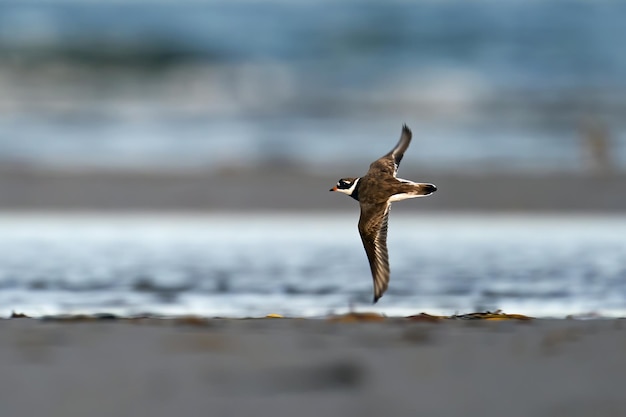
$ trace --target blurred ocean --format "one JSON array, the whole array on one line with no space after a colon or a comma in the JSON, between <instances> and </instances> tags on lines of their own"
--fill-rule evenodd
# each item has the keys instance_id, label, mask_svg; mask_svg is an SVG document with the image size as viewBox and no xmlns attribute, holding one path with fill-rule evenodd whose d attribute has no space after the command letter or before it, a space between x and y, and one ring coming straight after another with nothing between
<instances>
[{"instance_id":1,"label":"blurred ocean","mask_svg":"<svg viewBox=\"0 0 626 417\"><path fill-rule=\"evenodd\" d=\"M568 0L326 1L181 0L91 1L79 0L4 0L0 4L0 160L3 165L103 168L218 169L283 162L311 169L339 163L360 164L371 161L373 144L388 146L397 136L402 122L410 123L423 150L415 155L415 163L438 169L504 169L530 172L583 170L594 138L607 136L611 163L622 169L626 163L626 57L620 41L626 38L626 3L615 0L597 2Z\"/></svg>"},{"instance_id":2,"label":"blurred ocean","mask_svg":"<svg viewBox=\"0 0 626 417\"><path fill-rule=\"evenodd\" d=\"M315 316L348 311L351 305L358 311L378 311L395 316L422 312L448 314L500 309L510 313L563 317L568 314L626 315L626 217L608 217L403 215L398 213L390 218L389 241L392 274L389 290L376 306L371 306L372 284L368 265L356 228L357 215L220 215L200 217L165 216L32 216L3 215L0 219L0 315L7 316L13 311L35 316L60 313L177 314L241 317L276 313L298 316Z\"/></svg>"}]
</instances>

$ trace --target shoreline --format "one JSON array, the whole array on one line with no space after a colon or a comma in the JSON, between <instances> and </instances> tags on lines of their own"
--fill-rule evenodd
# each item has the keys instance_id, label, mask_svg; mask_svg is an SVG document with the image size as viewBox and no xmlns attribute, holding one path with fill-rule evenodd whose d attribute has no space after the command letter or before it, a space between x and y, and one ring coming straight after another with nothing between
<instances>
[{"instance_id":1,"label":"shoreline","mask_svg":"<svg viewBox=\"0 0 626 417\"><path fill-rule=\"evenodd\" d=\"M45 322L57 322L61 323L80 322L104 322L108 321L127 322L170 322L176 324L206 324L211 321L232 320L270 320L274 319L289 320L307 320L346 323L369 322L420 322L435 323L481 321L508 321L519 322L541 320L539 321L570 320L626 320L626 315L609 316L594 312L574 314L565 314L561 317L557 316L534 316L518 313L508 313L501 310L466 313L456 313L451 315L420 312L405 314L387 314L375 309L364 309L309 316L305 315L292 315L277 313L269 313L262 315L248 315L240 316L218 315L214 316L190 313L173 314L155 313L127 314L119 314L104 311L95 313L68 313L32 315L27 311L17 310L12 310L10 314L5 316L0 316L0 320L17 320L22 319Z\"/></svg>"},{"instance_id":2,"label":"shoreline","mask_svg":"<svg viewBox=\"0 0 626 417\"><path fill-rule=\"evenodd\" d=\"M327 169L323 175L304 172L294 169L253 169L228 172L194 171L136 171L78 170L72 171L27 167L5 167L0 170L0 211L137 212L188 212L192 213L229 212L315 211L326 212L354 210L354 205L328 193L328 189L346 172L340 168ZM430 172L403 172L402 176L435 183L440 190L428 198L420 199L418 204L396 204L393 211L422 212L472 212L595 213L602 214L626 212L626 195L623 191L626 173L615 172L599 175L580 173L549 173L538 175L505 172L474 173Z\"/></svg>"}]
</instances>

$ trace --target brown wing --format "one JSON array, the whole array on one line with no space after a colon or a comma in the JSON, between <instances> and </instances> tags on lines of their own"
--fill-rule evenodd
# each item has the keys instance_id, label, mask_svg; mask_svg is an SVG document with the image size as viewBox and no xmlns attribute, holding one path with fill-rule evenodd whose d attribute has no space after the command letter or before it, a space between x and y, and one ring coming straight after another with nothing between
<instances>
[{"instance_id":1,"label":"brown wing","mask_svg":"<svg viewBox=\"0 0 626 417\"><path fill-rule=\"evenodd\" d=\"M369 262L374 284L374 297L373 302L376 303L386 290L388 286L390 273L388 253L386 240L387 240L388 219L390 207L390 204L384 203L383 204L361 205L361 214L358 226L359 231Z\"/></svg>"},{"instance_id":2,"label":"brown wing","mask_svg":"<svg viewBox=\"0 0 626 417\"><path fill-rule=\"evenodd\" d=\"M402 128L401 136L395 147L388 153L374 162L370 166L370 170L368 173L373 171L391 175L395 177L399 166L404 154L411 142L412 134L411 130L404 124Z\"/></svg>"}]
</instances>

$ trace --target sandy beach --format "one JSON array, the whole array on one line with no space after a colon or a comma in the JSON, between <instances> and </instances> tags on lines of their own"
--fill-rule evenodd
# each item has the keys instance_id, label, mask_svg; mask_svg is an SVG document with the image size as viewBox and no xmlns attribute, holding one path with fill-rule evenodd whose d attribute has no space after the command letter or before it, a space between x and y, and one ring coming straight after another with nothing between
<instances>
[{"instance_id":1,"label":"sandy beach","mask_svg":"<svg viewBox=\"0 0 626 417\"><path fill-rule=\"evenodd\" d=\"M321 319L258 319L242 320L190 318L186 319L101 320L72 322L34 319L7 319L0 321L0 355L3 372L0 384L0 416L152 416L321 416L403 416L416 415L439 416L626 416L623 382L626 371L626 323L623 319L502 321L462 320L432 322L393 318L371 322L344 323Z\"/></svg>"}]
</instances>

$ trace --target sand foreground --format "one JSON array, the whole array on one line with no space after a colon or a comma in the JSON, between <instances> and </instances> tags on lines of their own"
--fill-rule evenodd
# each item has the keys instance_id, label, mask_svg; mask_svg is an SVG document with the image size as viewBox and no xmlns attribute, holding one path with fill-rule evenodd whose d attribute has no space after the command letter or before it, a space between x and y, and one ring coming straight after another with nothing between
<instances>
[{"instance_id":1,"label":"sand foreground","mask_svg":"<svg viewBox=\"0 0 626 417\"><path fill-rule=\"evenodd\" d=\"M381 322L340 323L321 319L261 319L159 320L63 322L28 319L0 320L0 416L9 416L207 416L475 416L525 417L530 416L626 416L626 320L544 320L496 322L476 321L416 322L403 319L387 319Z\"/></svg>"}]
</instances>

